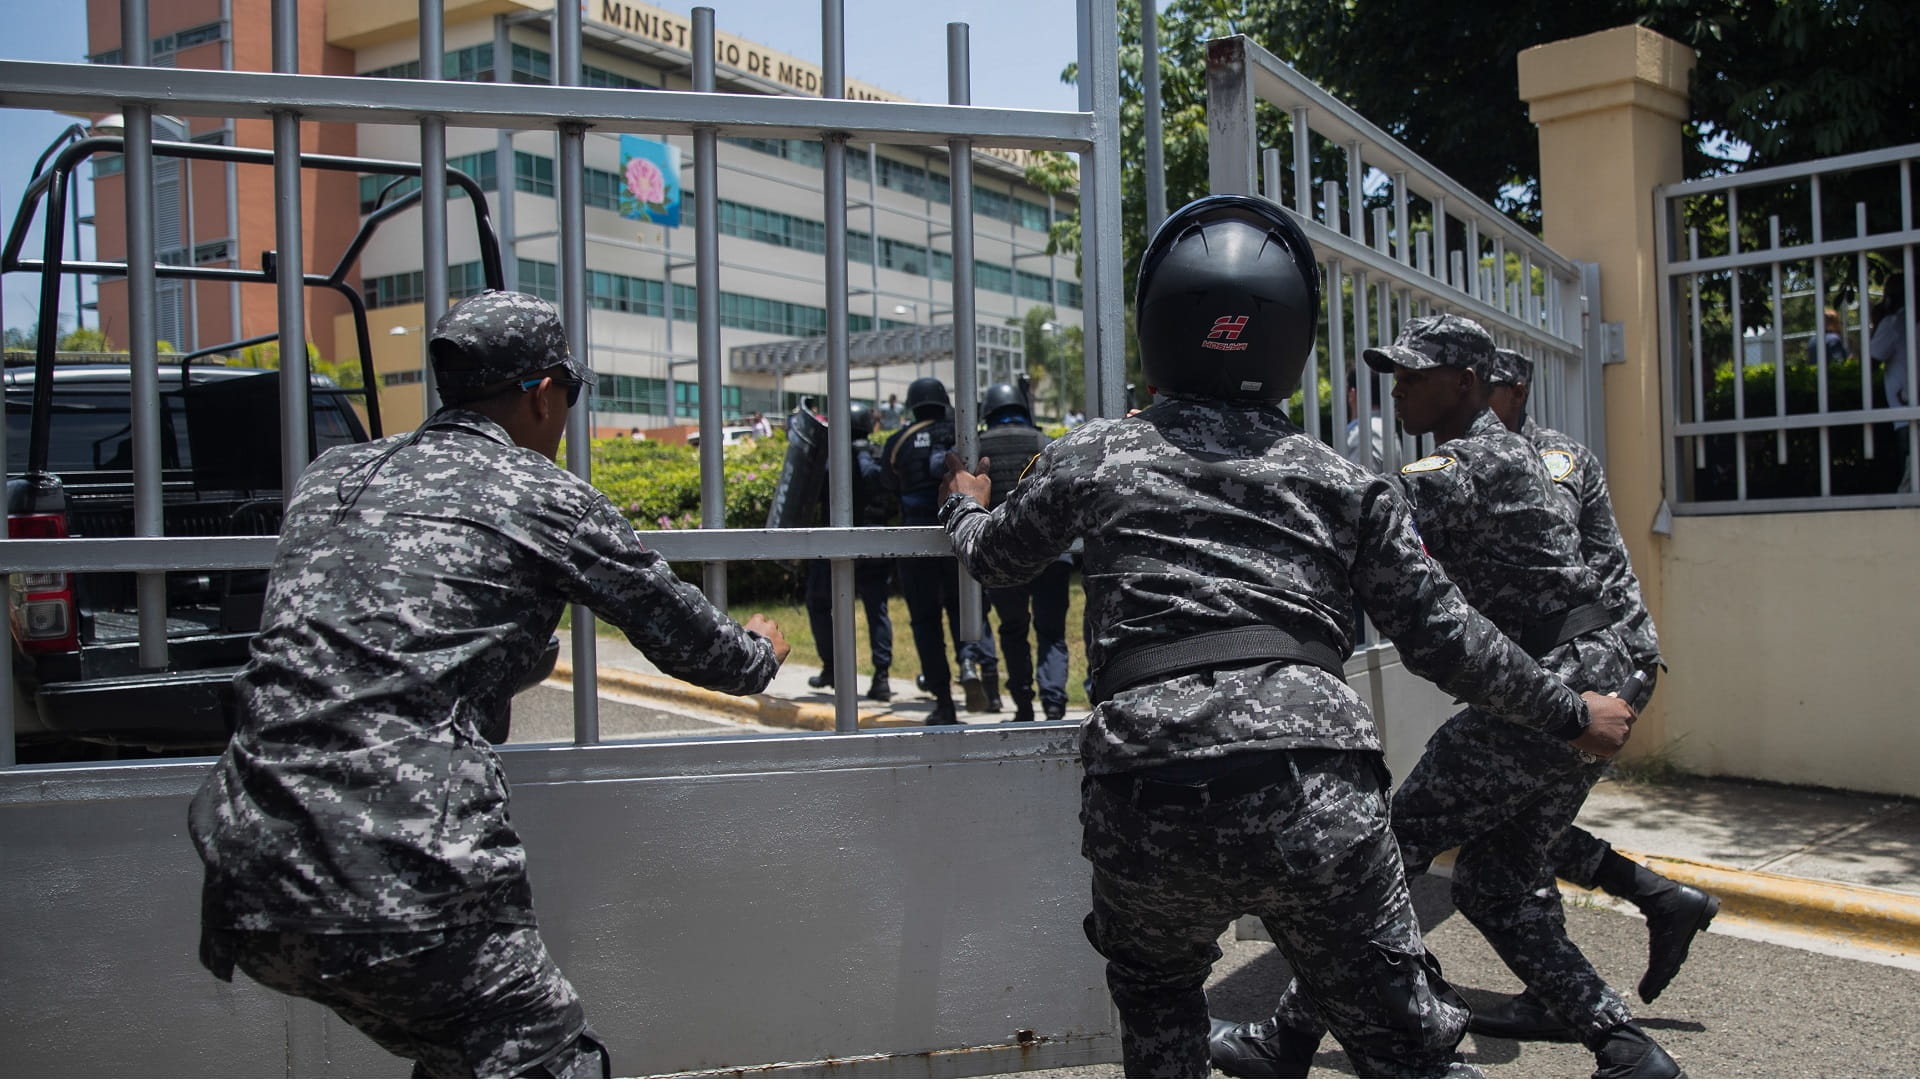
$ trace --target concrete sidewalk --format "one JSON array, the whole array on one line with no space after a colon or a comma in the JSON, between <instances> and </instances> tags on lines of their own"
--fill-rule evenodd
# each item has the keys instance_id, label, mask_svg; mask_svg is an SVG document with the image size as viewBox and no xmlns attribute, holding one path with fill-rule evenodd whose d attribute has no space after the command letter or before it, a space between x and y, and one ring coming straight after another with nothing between
<instances>
[{"instance_id":1,"label":"concrete sidewalk","mask_svg":"<svg viewBox=\"0 0 1920 1080\"><path fill-rule=\"evenodd\" d=\"M1862 951L1880 960L1920 968L1920 803L1891 797L1692 777L1659 782L1604 781L1592 791L1578 824L1668 876L1710 890L1724 901L1714 930ZM602 637L597 658L601 688L643 698L658 709L716 713L763 726L825 731L834 730L833 693L806 685L815 668L784 666L764 694L741 697L702 690L664 675L625 641ZM932 709L932 699L897 679L891 703L860 701L861 727L920 726ZM998 723L1011 716L1011 702L1003 714L960 713L966 723ZM1579 902L1618 906L1598 894L1586 894ZM555 676L571 677L564 661Z\"/></svg>"}]
</instances>

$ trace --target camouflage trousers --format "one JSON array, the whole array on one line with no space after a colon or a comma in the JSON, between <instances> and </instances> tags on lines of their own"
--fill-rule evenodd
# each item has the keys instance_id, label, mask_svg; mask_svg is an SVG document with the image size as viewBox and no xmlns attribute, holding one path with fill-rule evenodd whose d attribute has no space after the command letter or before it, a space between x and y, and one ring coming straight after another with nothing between
<instances>
[{"instance_id":1,"label":"camouflage trousers","mask_svg":"<svg viewBox=\"0 0 1920 1080\"><path fill-rule=\"evenodd\" d=\"M1605 768L1564 741L1469 709L1450 718L1430 740L1421 759L1392 800L1393 829L1408 874L1422 873L1443 850L1460 847L1452 878L1453 902L1527 987L1583 1034L1599 1034L1632 1018L1623 1000L1599 975L1566 933L1564 908L1555 882L1556 846ZM1276 1013L1276 1021L1300 1030L1316 1030L1311 1003L1291 986Z\"/></svg>"},{"instance_id":2,"label":"camouflage trousers","mask_svg":"<svg viewBox=\"0 0 1920 1080\"><path fill-rule=\"evenodd\" d=\"M215 975L230 981L235 966L269 989L317 1002L393 1054L414 1061L414 1076L457 1077L611 1077L610 1056L588 1027L580 998L553 962L533 926L478 924L437 931L320 934L316 933L204 930L201 960Z\"/></svg>"},{"instance_id":3,"label":"camouflage trousers","mask_svg":"<svg viewBox=\"0 0 1920 1080\"><path fill-rule=\"evenodd\" d=\"M1610 844L1576 825L1569 825L1555 841L1550 854L1550 863L1556 876L1587 889L1595 888L1601 864L1612 849Z\"/></svg>"},{"instance_id":4,"label":"camouflage trousers","mask_svg":"<svg viewBox=\"0 0 1920 1080\"><path fill-rule=\"evenodd\" d=\"M1092 911L1085 923L1090 942L1107 960L1107 981L1119 1014L1127 1076L1210 1076L1205 978L1221 954L1215 940L1242 912L1258 914L1364 1075L1438 1075L1463 1035L1467 1008L1428 962L1388 823L1384 767L1375 753L1308 750L1248 755L1249 765L1204 784L1164 784L1151 772L1087 778L1083 786L1084 853L1093 865ZM1187 788L1185 802L1161 803L1167 786ZM1265 771L1270 782L1247 785L1249 767Z\"/></svg>"}]
</instances>

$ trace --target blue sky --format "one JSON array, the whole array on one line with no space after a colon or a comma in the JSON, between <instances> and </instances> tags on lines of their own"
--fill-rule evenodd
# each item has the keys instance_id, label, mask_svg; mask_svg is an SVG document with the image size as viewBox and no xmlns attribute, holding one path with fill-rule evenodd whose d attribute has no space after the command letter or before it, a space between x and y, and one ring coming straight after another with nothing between
<instances>
[{"instance_id":1,"label":"blue sky","mask_svg":"<svg viewBox=\"0 0 1920 1080\"><path fill-rule=\"evenodd\" d=\"M976 105L1069 110L1077 106L1076 90L1059 82L1059 72L1075 55L1075 6L1072 0L951 0L937 5L904 0L845 0L847 76L919 101L946 101L945 28L950 20L971 25L972 93ZM82 62L87 51L83 0L0 0L0 23L9 29L0 47L0 59ZM715 0L716 28L816 63L821 57L818 5L798 0ZM9 226L36 157L73 118L45 113L0 108L0 204ZM35 275L11 274L4 279L4 326L30 323L37 295ZM685 15L696 5L687 0L656 0L656 6ZM73 301L69 287L63 296L63 322L71 325ZM91 184L81 183L83 212L91 212ZM91 230L82 230L82 247L91 255ZM29 251L39 246L37 228L29 240Z\"/></svg>"}]
</instances>

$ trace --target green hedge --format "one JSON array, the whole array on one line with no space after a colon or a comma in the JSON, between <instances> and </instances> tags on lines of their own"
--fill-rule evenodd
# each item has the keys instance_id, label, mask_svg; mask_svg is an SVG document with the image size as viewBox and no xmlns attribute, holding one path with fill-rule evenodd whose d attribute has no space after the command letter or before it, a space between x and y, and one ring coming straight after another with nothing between
<instances>
[{"instance_id":1,"label":"green hedge","mask_svg":"<svg viewBox=\"0 0 1920 1080\"><path fill-rule=\"evenodd\" d=\"M1704 437L1706 461L1700 466L1692 444L1683 449L1682 471L1692 473L1692 490L1685 496L1698 502L1736 499L1739 456L1744 453L1749 499L1817 497L1821 495L1820 428L1788 431L1786 461L1779 460L1779 436L1772 432ZM1904 462L1900 440L1889 423L1872 424L1874 457L1866 457L1864 426L1857 424L1827 428L1833 495L1890 492L1897 486ZM1764 362L1746 366L1738 383L1747 419L1776 416L1775 364ZM1862 408L1860 359L1829 359L1827 364L1828 410L1837 412ZM1801 415L1819 412L1818 369L1813 363L1794 361L1785 366L1786 414ZM1711 421L1733 419L1736 381L1730 361L1715 368L1698 418ZM1871 386L1874 405L1885 405L1879 371L1875 371Z\"/></svg>"},{"instance_id":2,"label":"green hedge","mask_svg":"<svg viewBox=\"0 0 1920 1080\"><path fill-rule=\"evenodd\" d=\"M688 445L615 437L593 442L593 484L608 496L638 530L691 529L700 526L700 474L697 448ZM784 431L773 436L724 448L725 525L730 528L763 528L787 448ZM795 595L802 582L794 567L777 561L732 562L729 571L730 601L786 600ZM673 566L681 578L698 584L702 577L698 563L686 563Z\"/></svg>"}]
</instances>

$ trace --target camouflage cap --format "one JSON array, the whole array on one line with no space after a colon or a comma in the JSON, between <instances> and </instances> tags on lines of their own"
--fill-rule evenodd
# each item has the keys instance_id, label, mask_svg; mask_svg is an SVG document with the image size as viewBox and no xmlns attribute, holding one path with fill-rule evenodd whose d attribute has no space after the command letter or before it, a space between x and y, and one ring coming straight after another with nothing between
<instances>
[{"instance_id":1,"label":"camouflage cap","mask_svg":"<svg viewBox=\"0 0 1920 1080\"><path fill-rule=\"evenodd\" d=\"M456 398L562 366L573 379L591 385L594 381L591 372L571 355L567 336L557 311L546 301L525 293L488 290L459 302L437 321L428 345L435 376L443 393Z\"/></svg>"},{"instance_id":2,"label":"camouflage cap","mask_svg":"<svg viewBox=\"0 0 1920 1080\"><path fill-rule=\"evenodd\" d=\"M1391 373L1396 366L1417 370L1444 366L1471 369L1486 377L1493 361L1495 346L1491 335L1475 321L1452 313L1410 319L1403 327L1395 344L1366 349L1363 355L1368 366L1381 373Z\"/></svg>"},{"instance_id":3,"label":"camouflage cap","mask_svg":"<svg viewBox=\"0 0 1920 1080\"><path fill-rule=\"evenodd\" d=\"M1497 347L1493 366L1487 377L1489 383L1496 385L1530 385L1533 373L1533 361L1516 351Z\"/></svg>"}]
</instances>

